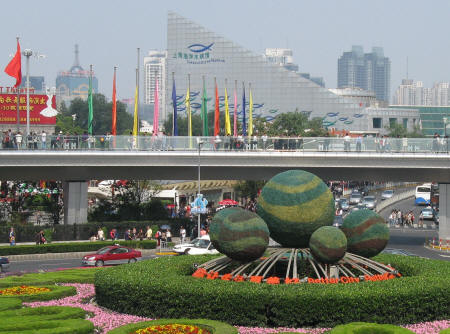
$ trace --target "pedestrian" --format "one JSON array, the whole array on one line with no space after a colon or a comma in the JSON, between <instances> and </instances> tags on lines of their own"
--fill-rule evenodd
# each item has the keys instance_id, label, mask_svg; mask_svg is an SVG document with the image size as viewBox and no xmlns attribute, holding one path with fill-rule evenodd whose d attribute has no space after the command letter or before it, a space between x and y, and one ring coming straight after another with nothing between
<instances>
[{"instance_id":1,"label":"pedestrian","mask_svg":"<svg viewBox=\"0 0 450 334\"><path fill-rule=\"evenodd\" d=\"M99 227L97 234L97 239L101 241L104 241L105 240L104 236L104 232L102 228Z\"/></svg>"},{"instance_id":2,"label":"pedestrian","mask_svg":"<svg viewBox=\"0 0 450 334\"><path fill-rule=\"evenodd\" d=\"M418 222L419 227L423 227L423 218L424 220L423 216L423 212L421 210L419 217L419 224Z\"/></svg>"},{"instance_id":3,"label":"pedestrian","mask_svg":"<svg viewBox=\"0 0 450 334\"><path fill-rule=\"evenodd\" d=\"M142 229L139 229L139 230L136 236L140 241L143 241L144 237L144 233Z\"/></svg>"},{"instance_id":4,"label":"pedestrian","mask_svg":"<svg viewBox=\"0 0 450 334\"><path fill-rule=\"evenodd\" d=\"M347 132L344 137L344 151L346 151L346 152L350 151L350 147L351 139L348 132Z\"/></svg>"},{"instance_id":5,"label":"pedestrian","mask_svg":"<svg viewBox=\"0 0 450 334\"><path fill-rule=\"evenodd\" d=\"M172 235L170 230L167 230L166 234L166 238L168 242L171 242L172 240Z\"/></svg>"},{"instance_id":6,"label":"pedestrian","mask_svg":"<svg viewBox=\"0 0 450 334\"><path fill-rule=\"evenodd\" d=\"M47 146L46 148L47 135L45 131L43 129L41 136L41 146L42 150L46 150Z\"/></svg>"},{"instance_id":7,"label":"pedestrian","mask_svg":"<svg viewBox=\"0 0 450 334\"><path fill-rule=\"evenodd\" d=\"M110 237L112 241L116 240L116 229L112 229L110 232Z\"/></svg>"},{"instance_id":8,"label":"pedestrian","mask_svg":"<svg viewBox=\"0 0 450 334\"><path fill-rule=\"evenodd\" d=\"M152 238L152 229L148 226L147 225L146 236L147 240L151 240Z\"/></svg>"},{"instance_id":9,"label":"pedestrian","mask_svg":"<svg viewBox=\"0 0 450 334\"><path fill-rule=\"evenodd\" d=\"M160 232L159 228L155 234L155 238L157 239L157 243L158 247L160 245L161 237L161 230Z\"/></svg>"},{"instance_id":10,"label":"pedestrian","mask_svg":"<svg viewBox=\"0 0 450 334\"><path fill-rule=\"evenodd\" d=\"M135 240L137 235L137 231L135 226L132 230L131 234L130 236L132 240Z\"/></svg>"},{"instance_id":11,"label":"pedestrian","mask_svg":"<svg viewBox=\"0 0 450 334\"><path fill-rule=\"evenodd\" d=\"M180 231L181 243L184 243L186 238L186 229L182 226L181 225Z\"/></svg>"},{"instance_id":12,"label":"pedestrian","mask_svg":"<svg viewBox=\"0 0 450 334\"><path fill-rule=\"evenodd\" d=\"M16 240L14 228L12 227L11 227L9 235L9 240L10 246L14 246L16 243L15 239Z\"/></svg>"},{"instance_id":13,"label":"pedestrian","mask_svg":"<svg viewBox=\"0 0 450 334\"><path fill-rule=\"evenodd\" d=\"M125 232L124 236L124 240L127 241L131 240L130 233L130 229L127 229Z\"/></svg>"},{"instance_id":14,"label":"pedestrian","mask_svg":"<svg viewBox=\"0 0 450 334\"><path fill-rule=\"evenodd\" d=\"M18 150L22 149L22 143L23 137L20 131L16 134L15 139L16 137L16 142L17 148Z\"/></svg>"}]
</instances>

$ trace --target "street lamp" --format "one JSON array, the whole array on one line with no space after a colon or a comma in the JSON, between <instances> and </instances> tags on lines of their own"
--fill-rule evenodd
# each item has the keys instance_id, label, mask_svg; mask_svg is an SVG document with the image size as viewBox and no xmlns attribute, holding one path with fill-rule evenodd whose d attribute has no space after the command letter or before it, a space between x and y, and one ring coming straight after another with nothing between
<instances>
[{"instance_id":1,"label":"street lamp","mask_svg":"<svg viewBox=\"0 0 450 334\"><path fill-rule=\"evenodd\" d=\"M198 147L198 193L197 197L199 198L201 193L201 189L200 182L201 178L200 167L200 157L201 147L204 142L202 141L200 137L196 137L196 139ZM201 219L201 212L199 212L198 215L198 236L200 239Z\"/></svg>"},{"instance_id":2,"label":"street lamp","mask_svg":"<svg viewBox=\"0 0 450 334\"><path fill-rule=\"evenodd\" d=\"M447 123L448 119L447 117L443 117L444 127L444 138L446 135Z\"/></svg>"},{"instance_id":3,"label":"street lamp","mask_svg":"<svg viewBox=\"0 0 450 334\"><path fill-rule=\"evenodd\" d=\"M77 114L72 114L71 116L73 121L72 126L74 129L74 124L76 120L77 116Z\"/></svg>"}]
</instances>

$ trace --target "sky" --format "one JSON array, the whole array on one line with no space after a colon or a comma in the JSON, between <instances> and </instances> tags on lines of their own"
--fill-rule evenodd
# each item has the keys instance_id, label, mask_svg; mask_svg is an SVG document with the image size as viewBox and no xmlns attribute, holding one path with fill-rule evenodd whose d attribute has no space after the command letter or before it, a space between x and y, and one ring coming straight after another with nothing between
<instances>
[{"instance_id":1,"label":"sky","mask_svg":"<svg viewBox=\"0 0 450 334\"><path fill-rule=\"evenodd\" d=\"M374 46L383 46L385 55L391 59L391 92L395 89L406 76L406 65L408 57L409 78L423 81L427 88L435 82L450 81L450 45L448 41L450 6L450 0L425 1L421 0L315 0L196 0L130 0L126 1L110 0L85 0L69 1L43 0L39 1L23 0L2 2L0 66L6 66L16 47L16 36L20 37L21 49L29 48L47 56L43 59L30 58L30 75L44 75L48 86L54 86L58 71L70 69L74 62L74 45L79 44L81 66L87 69L91 63L99 80L99 91L110 98L112 91L113 66L117 66L117 91L118 99L132 98L134 93L137 48L141 48L141 58L151 49L166 49L167 13L171 10L255 52L263 53L265 48L282 47L291 48L300 71L324 77L327 88L337 87L337 59L345 51L349 51L353 45L362 45L367 53ZM1 71L0 86L12 86L15 80Z\"/></svg>"}]
</instances>

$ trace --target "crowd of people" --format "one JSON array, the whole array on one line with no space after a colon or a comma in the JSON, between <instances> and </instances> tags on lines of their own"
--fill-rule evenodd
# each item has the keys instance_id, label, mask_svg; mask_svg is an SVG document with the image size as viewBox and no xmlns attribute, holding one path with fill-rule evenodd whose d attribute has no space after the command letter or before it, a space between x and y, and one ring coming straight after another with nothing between
<instances>
[{"instance_id":1,"label":"crowd of people","mask_svg":"<svg viewBox=\"0 0 450 334\"><path fill-rule=\"evenodd\" d=\"M416 223L416 218L412 210L405 212L400 211L402 210L397 209L393 209L391 213L388 218L388 222L390 226L396 226L394 225L414 227L412 226ZM423 226L423 215L421 212L418 218L418 226L421 227Z\"/></svg>"}]
</instances>

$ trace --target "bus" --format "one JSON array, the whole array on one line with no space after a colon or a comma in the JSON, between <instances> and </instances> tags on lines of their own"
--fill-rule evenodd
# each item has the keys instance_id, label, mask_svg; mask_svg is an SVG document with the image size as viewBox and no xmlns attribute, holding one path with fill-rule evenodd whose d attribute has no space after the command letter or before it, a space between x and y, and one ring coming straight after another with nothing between
<instances>
[{"instance_id":1,"label":"bus","mask_svg":"<svg viewBox=\"0 0 450 334\"><path fill-rule=\"evenodd\" d=\"M432 184L430 183L426 183L416 187L415 196L415 205L430 205L431 200Z\"/></svg>"}]
</instances>

